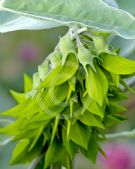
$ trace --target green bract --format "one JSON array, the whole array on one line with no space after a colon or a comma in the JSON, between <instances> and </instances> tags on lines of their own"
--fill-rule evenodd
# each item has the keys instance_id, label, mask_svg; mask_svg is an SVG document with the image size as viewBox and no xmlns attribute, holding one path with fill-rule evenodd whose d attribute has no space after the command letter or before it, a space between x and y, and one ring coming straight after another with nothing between
<instances>
[{"instance_id":1,"label":"green bract","mask_svg":"<svg viewBox=\"0 0 135 169\"><path fill-rule=\"evenodd\" d=\"M110 51L107 44L106 39L103 34L93 34L88 31L71 38L71 32L68 32L65 36L61 38L56 48L45 60L42 64L38 66L38 71L33 76L33 82L26 74L24 79L25 81L24 93L19 93L12 91L10 92L18 102L17 106L1 114L1 116L15 117L15 121L0 129L0 133L12 136L14 141L19 141L13 153L11 161L11 164L25 163L29 163L36 157L42 155L43 157L41 161L42 168L47 169L54 165L59 166L64 166L68 169L72 169L71 162L77 152L80 151L89 159L95 162L98 151L102 152L99 143L104 138L104 134L108 132L108 128L125 119L120 113L127 110L119 105L118 101L128 98L125 92L121 87L120 83L131 90L126 84L123 79L124 75L133 75L135 72L135 61L125 59L117 55L114 51Z\"/></svg>"}]
</instances>

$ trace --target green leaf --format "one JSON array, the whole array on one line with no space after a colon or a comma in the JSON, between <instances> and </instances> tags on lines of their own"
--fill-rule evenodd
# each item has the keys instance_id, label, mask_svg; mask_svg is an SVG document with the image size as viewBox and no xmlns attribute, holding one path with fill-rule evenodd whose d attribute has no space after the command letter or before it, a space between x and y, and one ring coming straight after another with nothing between
<instances>
[{"instance_id":1,"label":"green leaf","mask_svg":"<svg viewBox=\"0 0 135 169\"><path fill-rule=\"evenodd\" d=\"M10 91L10 92L14 99L19 103L24 102L25 98L25 93L21 93L11 90Z\"/></svg>"},{"instance_id":2,"label":"green leaf","mask_svg":"<svg viewBox=\"0 0 135 169\"><path fill-rule=\"evenodd\" d=\"M30 141L26 141L29 139L24 139L20 141L14 150L11 161L10 163L13 164L17 164L24 163L28 164L30 162L35 158L40 155L41 155L41 153L43 145L43 138L40 138L36 145L34 147L31 151L28 150L29 144L32 142Z\"/></svg>"},{"instance_id":3,"label":"green leaf","mask_svg":"<svg viewBox=\"0 0 135 169\"><path fill-rule=\"evenodd\" d=\"M19 141L23 139L34 139L32 138L37 136L37 134L38 130L36 129L37 130L33 129L28 130L30 129L26 130L18 130L15 134L14 139L13 137L13 141ZM21 132L20 133L20 131L21 131Z\"/></svg>"},{"instance_id":4,"label":"green leaf","mask_svg":"<svg viewBox=\"0 0 135 169\"><path fill-rule=\"evenodd\" d=\"M21 125L20 125L19 129L21 130L25 130L26 127L28 129L26 130L31 130L35 129L35 130L40 128L40 127L44 125L44 128L47 127L47 126L50 121L51 120L47 120L45 121L37 121L33 122L29 121L31 122L27 121L29 122L25 121L27 122L23 124Z\"/></svg>"},{"instance_id":5,"label":"green leaf","mask_svg":"<svg viewBox=\"0 0 135 169\"><path fill-rule=\"evenodd\" d=\"M86 88L89 95L89 96L101 106L102 106L103 103L105 98L106 98L107 93L108 89L108 82L106 78L106 77L102 71L97 65L96 70L96 72L94 72L92 68L90 66L87 68L88 74L86 76Z\"/></svg>"},{"instance_id":6,"label":"green leaf","mask_svg":"<svg viewBox=\"0 0 135 169\"><path fill-rule=\"evenodd\" d=\"M71 159L73 159L75 154L77 151L77 145L73 142L71 140L67 140L66 130L63 126L62 131L62 136L63 144Z\"/></svg>"},{"instance_id":7,"label":"green leaf","mask_svg":"<svg viewBox=\"0 0 135 169\"><path fill-rule=\"evenodd\" d=\"M65 83L63 84L62 84L58 86L55 87L55 86L48 88L47 92L45 93L42 101L45 105L47 107L52 107L56 105L58 105L63 102L64 104L64 99L66 99L68 92L68 85L69 84Z\"/></svg>"},{"instance_id":8,"label":"green leaf","mask_svg":"<svg viewBox=\"0 0 135 169\"><path fill-rule=\"evenodd\" d=\"M19 14L8 11L2 10L0 8L0 32L3 33L12 31L21 30L32 30L47 29L55 27L61 26L62 24L54 22L55 21L49 21L41 20L34 18L29 17L27 16L23 16Z\"/></svg>"},{"instance_id":9,"label":"green leaf","mask_svg":"<svg viewBox=\"0 0 135 169\"><path fill-rule=\"evenodd\" d=\"M119 124L122 120L113 115L107 115L104 120L104 123L107 128L110 127L115 126L113 125Z\"/></svg>"},{"instance_id":10,"label":"green leaf","mask_svg":"<svg viewBox=\"0 0 135 169\"><path fill-rule=\"evenodd\" d=\"M50 56L51 68L53 69L62 64L62 57L59 50L57 49L55 49L53 53L50 54ZM46 71L43 73L46 74ZM48 64L48 66L49 66L49 65ZM47 73L48 73L48 72L47 71Z\"/></svg>"},{"instance_id":11,"label":"green leaf","mask_svg":"<svg viewBox=\"0 0 135 169\"><path fill-rule=\"evenodd\" d=\"M8 125L3 128L0 128L0 132L1 134L5 134L9 135L14 136L14 133L15 135L18 131L17 127L21 125L18 124L23 121L21 120L17 120L17 121L13 123L12 121L12 123Z\"/></svg>"},{"instance_id":12,"label":"green leaf","mask_svg":"<svg viewBox=\"0 0 135 169\"><path fill-rule=\"evenodd\" d=\"M40 5L37 0L28 0L30 1L24 0L14 0L14 4L9 0L4 0L3 4L2 5L4 8L15 12L18 13L36 18L53 21L67 25L78 24L80 24L87 27L93 28L97 30L109 32L112 32L125 38L134 39L135 37L135 18L131 15L128 13L124 11L110 6L101 0L84 0L86 1L78 0L73 1L57 0L53 1L43 0L40 1ZM85 9L83 12L79 12L83 9ZM54 9L54 4L58 4L56 5Z\"/></svg>"},{"instance_id":13,"label":"green leaf","mask_svg":"<svg viewBox=\"0 0 135 169\"><path fill-rule=\"evenodd\" d=\"M113 101L113 102L120 101L128 98L127 94L122 90L120 88L113 88L110 93L108 94L108 99L109 101ZM110 94L110 95L109 95Z\"/></svg>"},{"instance_id":14,"label":"green leaf","mask_svg":"<svg viewBox=\"0 0 135 169\"><path fill-rule=\"evenodd\" d=\"M89 158L95 165L96 161L96 160L98 152L98 144L94 134L93 134L91 138L90 139L87 151L87 158Z\"/></svg>"},{"instance_id":15,"label":"green leaf","mask_svg":"<svg viewBox=\"0 0 135 169\"><path fill-rule=\"evenodd\" d=\"M76 77L74 75L72 78L68 80L69 88L73 91L75 91L76 83Z\"/></svg>"},{"instance_id":16,"label":"green leaf","mask_svg":"<svg viewBox=\"0 0 135 169\"><path fill-rule=\"evenodd\" d=\"M69 33L68 33L63 37L61 38L59 44L60 50L62 57L62 64L63 66L66 60L68 55L71 53L75 55L76 55L75 47L75 43L74 45L73 40L71 40L71 37Z\"/></svg>"},{"instance_id":17,"label":"green leaf","mask_svg":"<svg viewBox=\"0 0 135 169\"><path fill-rule=\"evenodd\" d=\"M68 55L67 59L64 65L63 66L61 65L56 67L55 69L51 70L51 71L42 83L41 82L40 88L44 87L45 88L59 85L67 81L68 80L74 75L78 68L78 63L75 55L71 54L69 55Z\"/></svg>"},{"instance_id":18,"label":"green leaf","mask_svg":"<svg viewBox=\"0 0 135 169\"><path fill-rule=\"evenodd\" d=\"M15 163L16 160L17 162L18 157L19 159L21 155L25 152L26 152L28 147L30 143L30 140L26 139L22 140L16 145L16 146L13 153L11 161L11 164Z\"/></svg>"},{"instance_id":19,"label":"green leaf","mask_svg":"<svg viewBox=\"0 0 135 169\"><path fill-rule=\"evenodd\" d=\"M38 71L40 79L43 81L47 75L50 69L49 66L49 58L46 58L44 62L38 66ZM52 66L53 66L53 65L52 64Z\"/></svg>"},{"instance_id":20,"label":"green leaf","mask_svg":"<svg viewBox=\"0 0 135 169\"><path fill-rule=\"evenodd\" d=\"M118 104L113 102L109 102L109 105L106 109L107 114L112 113L110 114L114 114L122 112L127 112L127 109L125 107L121 106Z\"/></svg>"},{"instance_id":21,"label":"green leaf","mask_svg":"<svg viewBox=\"0 0 135 169\"><path fill-rule=\"evenodd\" d=\"M134 0L130 0L130 4L127 0L116 0L116 1L118 4L119 8L126 11L130 13L134 16L135 16L135 12L134 8L135 2Z\"/></svg>"},{"instance_id":22,"label":"green leaf","mask_svg":"<svg viewBox=\"0 0 135 169\"><path fill-rule=\"evenodd\" d=\"M135 73L135 62L134 60L130 60L122 57L109 54L103 54L101 58L102 60L101 64L104 68L105 69L110 72L115 74L126 75L130 74Z\"/></svg>"},{"instance_id":23,"label":"green leaf","mask_svg":"<svg viewBox=\"0 0 135 169\"><path fill-rule=\"evenodd\" d=\"M78 123L76 122L71 128L70 137L73 142L81 146L85 149L87 149L89 140L91 135L91 130L86 126L80 123Z\"/></svg>"},{"instance_id":24,"label":"green leaf","mask_svg":"<svg viewBox=\"0 0 135 169\"><path fill-rule=\"evenodd\" d=\"M86 111L83 113L84 114L80 116L79 119L82 123L88 126L93 126L101 128L104 128L104 126L100 118L96 117L89 112L90 111Z\"/></svg>"},{"instance_id":25,"label":"green leaf","mask_svg":"<svg viewBox=\"0 0 135 169\"><path fill-rule=\"evenodd\" d=\"M78 48L78 57L79 61L83 66L86 72L87 72L87 70L86 66L89 65L91 66L94 71L96 71L94 65L93 60L95 56L91 54L91 52L82 45L79 47Z\"/></svg>"},{"instance_id":26,"label":"green leaf","mask_svg":"<svg viewBox=\"0 0 135 169\"><path fill-rule=\"evenodd\" d=\"M30 91L31 89L32 91L32 80L26 73L24 76L24 92L26 93Z\"/></svg>"},{"instance_id":27,"label":"green leaf","mask_svg":"<svg viewBox=\"0 0 135 169\"><path fill-rule=\"evenodd\" d=\"M113 82L116 86L117 87L119 87L119 84L120 78L118 74L111 73L111 75Z\"/></svg>"},{"instance_id":28,"label":"green leaf","mask_svg":"<svg viewBox=\"0 0 135 169\"><path fill-rule=\"evenodd\" d=\"M33 74L33 87L34 89L38 88L41 82L40 77L38 72L37 72Z\"/></svg>"},{"instance_id":29,"label":"green leaf","mask_svg":"<svg viewBox=\"0 0 135 169\"><path fill-rule=\"evenodd\" d=\"M104 114L102 108L93 100L87 95L81 99L83 100L82 101L83 105L85 108L86 109L93 114L94 114L101 117L103 120Z\"/></svg>"},{"instance_id":30,"label":"green leaf","mask_svg":"<svg viewBox=\"0 0 135 169\"><path fill-rule=\"evenodd\" d=\"M92 38L93 39L96 50L98 53L99 54L103 52L109 53L108 52L110 51L108 49L107 38L103 36L97 35L99 36L93 35Z\"/></svg>"},{"instance_id":31,"label":"green leaf","mask_svg":"<svg viewBox=\"0 0 135 169\"><path fill-rule=\"evenodd\" d=\"M29 99L25 100L24 102L22 102L14 107L6 111L1 113L0 116L7 116L16 117L21 115L20 112L29 105L31 100Z\"/></svg>"},{"instance_id":32,"label":"green leaf","mask_svg":"<svg viewBox=\"0 0 135 169\"><path fill-rule=\"evenodd\" d=\"M61 140L57 140L55 139L51 145L49 147L46 153L45 158L45 162L44 169L48 168L49 166L57 162L64 156L65 156L65 151L64 147L63 147L61 142L59 141ZM55 155L55 159L54 157Z\"/></svg>"},{"instance_id":33,"label":"green leaf","mask_svg":"<svg viewBox=\"0 0 135 169\"><path fill-rule=\"evenodd\" d=\"M36 134L36 135L33 140L29 148L29 151L31 151L34 147L38 141L43 132L43 131L45 127L45 125L42 126L42 124L40 128L39 128L37 133Z\"/></svg>"}]
</instances>

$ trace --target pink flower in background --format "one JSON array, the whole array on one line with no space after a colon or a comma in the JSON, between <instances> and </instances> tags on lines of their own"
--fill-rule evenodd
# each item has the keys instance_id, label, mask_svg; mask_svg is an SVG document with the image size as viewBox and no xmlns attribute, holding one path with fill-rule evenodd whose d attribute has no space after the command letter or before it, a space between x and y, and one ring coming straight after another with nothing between
<instances>
[{"instance_id":1,"label":"pink flower in background","mask_svg":"<svg viewBox=\"0 0 135 169\"><path fill-rule=\"evenodd\" d=\"M34 61L38 59L39 55L39 51L38 47L34 44L30 42L22 42L24 43L20 44L18 53L21 59L22 60L28 62L26 61L30 62L28 61Z\"/></svg>"},{"instance_id":2,"label":"pink flower in background","mask_svg":"<svg viewBox=\"0 0 135 169\"><path fill-rule=\"evenodd\" d=\"M135 155L127 145L115 144L110 145L112 144L105 146L105 151L108 158L108 159L103 158L105 157L100 157L99 160L100 164L101 164L103 169L135 169Z\"/></svg>"}]
</instances>

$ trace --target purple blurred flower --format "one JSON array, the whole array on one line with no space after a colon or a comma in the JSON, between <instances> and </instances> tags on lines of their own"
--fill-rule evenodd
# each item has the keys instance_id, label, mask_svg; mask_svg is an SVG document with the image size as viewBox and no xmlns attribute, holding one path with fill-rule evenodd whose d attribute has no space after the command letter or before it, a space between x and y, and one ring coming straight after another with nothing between
<instances>
[{"instance_id":1,"label":"purple blurred flower","mask_svg":"<svg viewBox=\"0 0 135 169\"><path fill-rule=\"evenodd\" d=\"M23 61L28 62L26 61L30 62L28 61L33 61L37 60L38 56L39 56L39 52L38 47L34 44L30 42L22 42L24 43L20 44L18 54L19 52L19 55Z\"/></svg>"},{"instance_id":2,"label":"purple blurred flower","mask_svg":"<svg viewBox=\"0 0 135 169\"><path fill-rule=\"evenodd\" d=\"M115 144L110 144L105 147L105 151L108 158L108 159L103 158L105 157L100 157L99 160L101 165L102 163L103 169L135 169L135 165L134 158L135 158L134 154L127 145Z\"/></svg>"}]
</instances>

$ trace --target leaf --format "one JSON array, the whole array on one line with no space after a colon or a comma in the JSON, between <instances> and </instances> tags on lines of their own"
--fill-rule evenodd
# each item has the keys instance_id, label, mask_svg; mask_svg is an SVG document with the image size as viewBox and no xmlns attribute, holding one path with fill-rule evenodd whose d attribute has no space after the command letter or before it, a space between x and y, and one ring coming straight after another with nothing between
<instances>
[{"instance_id":1,"label":"leaf","mask_svg":"<svg viewBox=\"0 0 135 169\"><path fill-rule=\"evenodd\" d=\"M26 120L27 119L21 118L17 120L16 121L11 123L12 124L6 125L4 128L0 128L0 133L5 134L11 135L12 136L16 136L14 135L18 134L18 130L20 133L19 128L20 130L23 124L24 126L24 124ZM23 134L22 132L21 134Z\"/></svg>"},{"instance_id":2,"label":"leaf","mask_svg":"<svg viewBox=\"0 0 135 169\"><path fill-rule=\"evenodd\" d=\"M89 140L91 135L91 130L90 132L89 128L84 125L80 123L77 123L77 122L71 127L70 138L74 143L75 143L81 146L85 149L87 150Z\"/></svg>"},{"instance_id":3,"label":"leaf","mask_svg":"<svg viewBox=\"0 0 135 169\"><path fill-rule=\"evenodd\" d=\"M77 56L79 61L83 66L86 72L87 72L87 70L86 66L89 65L91 66L94 71L96 71L94 65L93 60L95 56L91 54L91 52L82 45L79 47L78 48L78 55Z\"/></svg>"},{"instance_id":4,"label":"leaf","mask_svg":"<svg viewBox=\"0 0 135 169\"><path fill-rule=\"evenodd\" d=\"M34 115L34 116L31 120L31 122L36 122L37 120L37 122L49 120L53 117L49 114L47 113L46 113L43 111L41 112L36 115Z\"/></svg>"},{"instance_id":5,"label":"leaf","mask_svg":"<svg viewBox=\"0 0 135 169\"><path fill-rule=\"evenodd\" d=\"M24 102L25 98L25 93L21 93L11 90L10 91L10 92L14 99L19 103Z\"/></svg>"},{"instance_id":6,"label":"leaf","mask_svg":"<svg viewBox=\"0 0 135 169\"><path fill-rule=\"evenodd\" d=\"M106 111L109 115L109 113L114 114L122 112L127 112L127 109L125 107L121 106L118 104L113 102L109 102L109 105L106 109Z\"/></svg>"},{"instance_id":7,"label":"leaf","mask_svg":"<svg viewBox=\"0 0 135 169\"><path fill-rule=\"evenodd\" d=\"M47 107L52 107L56 105L58 105L62 103L63 103L63 107L64 105L64 99L66 99L68 92L68 84L66 83L59 85L55 87L55 86L48 88L47 92L45 93L42 101L45 105Z\"/></svg>"},{"instance_id":8,"label":"leaf","mask_svg":"<svg viewBox=\"0 0 135 169\"><path fill-rule=\"evenodd\" d=\"M118 74L111 73L111 75L113 82L116 86L117 87L119 87L119 84L120 78Z\"/></svg>"},{"instance_id":9,"label":"leaf","mask_svg":"<svg viewBox=\"0 0 135 169\"><path fill-rule=\"evenodd\" d=\"M14 107L6 111L1 113L0 116L7 116L16 117L20 115L20 111L21 111L25 108L23 107L27 107L30 103L30 99L25 100L24 102L22 102Z\"/></svg>"},{"instance_id":10,"label":"leaf","mask_svg":"<svg viewBox=\"0 0 135 169\"><path fill-rule=\"evenodd\" d=\"M103 52L109 53L108 52L110 51L108 49L107 38L103 36L97 35L99 36L93 35L92 38L93 39L96 50L98 53L99 54Z\"/></svg>"},{"instance_id":11,"label":"leaf","mask_svg":"<svg viewBox=\"0 0 135 169\"><path fill-rule=\"evenodd\" d=\"M38 88L41 82L40 77L38 72L37 72L33 74L33 88L36 89Z\"/></svg>"},{"instance_id":12,"label":"leaf","mask_svg":"<svg viewBox=\"0 0 135 169\"><path fill-rule=\"evenodd\" d=\"M63 147L61 142L59 141L61 140L57 140L55 139L51 145L49 147L46 153L45 158L45 162L44 169L48 168L49 166L57 162L64 156L65 156L65 151L64 147ZM55 159L54 157L55 155Z\"/></svg>"},{"instance_id":13,"label":"leaf","mask_svg":"<svg viewBox=\"0 0 135 169\"><path fill-rule=\"evenodd\" d=\"M39 4L37 0L28 0L30 1L24 0L14 0L14 3L11 2L11 0L4 0L2 4L3 8L18 13L36 18L38 18L46 21L47 20L53 21L67 25L78 24L80 24L87 27L94 28L94 30L110 32L114 32L116 34L128 39L134 39L135 37L135 18L131 15L128 13L124 11L110 6L101 0L84 0L86 1L79 0L71 1L59 0L51 1L45 0L41 0ZM83 9L86 9L82 12L79 12ZM54 4L58 4L55 6L54 8Z\"/></svg>"},{"instance_id":14,"label":"leaf","mask_svg":"<svg viewBox=\"0 0 135 169\"><path fill-rule=\"evenodd\" d=\"M104 120L104 123L107 128L108 128L120 123L122 120L113 115L107 115Z\"/></svg>"},{"instance_id":15,"label":"leaf","mask_svg":"<svg viewBox=\"0 0 135 169\"><path fill-rule=\"evenodd\" d=\"M74 75L72 78L68 80L69 88L73 91L75 91L76 83L76 77Z\"/></svg>"},{"instance_id":16,"label":"leaf","mask_svg":"<svg viewBox=\"0 0 135 169\"><path fill-rule=\"evenodd\" d=\"M38 132L37 132L35 137L32 142L29 148L29 151L31 151L34 147L38 141L40 137L41 136L43 131L45 127L45 125L42 126L41 124L41 126L38 130Z\"/></svg>"},{"instance_id":17,"label":"leaf","mask_svg":"<svg viewBox=\"0 0 135 169\"><path fill-rule=\"evenodd\" d=\"M77 145L73 142L71 140L67 140L66 130L63 126L62 131L62 136L63 144L71 159L73 159L75 154L77 151Z\"/></svg>"},{"instance_id":18,"label":"leaf","mask_svg":"<svg viewBox=\"0 0 135 169\"><path fill-rule=\"evenodd\" d=\"M94 114L101 117L103 119L104 116L102 108L93 100L87 95L86 96L82 98L82 101L83 105L85 108L86 109L93 114Z\"/></svg>"},{"instance_id":19,"label":"leaf","mask_svg":"<svg viewBox=\"0 0 135 169\"><path fill-rule=\"evenodd\" d=\"M26 93L30 91L31 89L32 91L32 80L26 73L24 76L24 92Z\"/></svg>"},{"instance_id":20,"label":"leaf","mask_svg":"<svg viewBox=\"0 0 135 169\"><path fill-rule=\"evenodd\" d=\"M47 21L39 19L33 18L27 16L23 16L19 14L8 11L2 10L0 8L0 32L2 33L11 32L9 31L24 30L32 30L47 29L55 27L61 26L62 24L54 22L55 21Z\"/></svg>"},{"instance_id":21,"label":"leaf","mask_svg":"<svg viewBox=\"0 0 135 169\"><path fill-rule=\"evenodd\" d=\"M59 85L67 81L68 80L74 75L78 68L78 63L75 55L71 54L69 55L68 55L67 59L64 65L62 66L63 65L58 66L50 72L43 82L41 83L40 88L44 87L45 88Z\"/></svg>"},{"instance_id":22,"label":"leaf","mask_svg":"<svg viewBox=\"0 0 135 169\"><path fill-rule=\"evenodd\" d=\"M76 55L75 47L75 43L74 45L73 40L72 41L70 35L68 32L65 36L60 39L59 46L62 57L62 64L63 66L66 60L68 55L71 53L75 55Z\"/></svg>"},{"instance_id":23,"label":"leaf","mask_svg":"<svg viewBox=\"0 0 135 169\"><path fill-rule=\"evenodd\" d=\"M26 150L27 152L27 149L30 143L30 140L26 139L22 140L21 140L16 146L13 153L11 161L11 164L15 163L15 162L19 157L20 159L19 155L20 157Z\"/></svg>"},{"instance_id":24,"label":"leaf","mask_svg":"<svg viewBox=\"0 0 135 169\"><path fill-rule=\"evenodd\" d=\"M87 111L86 110L83 114L83 115L80 116L79 119L82 123L88 126L93 126L98 127L103 129L104 127L104 126L100 118L96 117L89 112Z\"/></svg>"},{"instance_id":25,"label":"leaf","mask_svg":"<svg viewBox=\"0 0 135 169\"><path fill-rule=\"evenodd\" d=\"M117 102L115 101L120 101L128 98L127 94L122 90L119 88L116 88L112 89L111 93L110 94L109 92L110 96L108 96L108 100L110 101Z\"/></svg>"},{"instance_id":26,"label":"leaf","mask_svg":"<svg viewBox=\"0 0 135 169\"><path fill-rule=\"evenodd\" d=\"M62 57L59 50L57 49L55 49L53 53L50 54L50 56L51 68L53 69L62 64L62 60L61 57ZM44 74L45 74L45 73L44 72Z\"/></svg>"},{"instance_id":27,"label":"leaf","mask_svg":"<svg viewBox=\"0 0 135 169\"><path fill-rule=\"evenodd\" d=\"M96 72L93 71L92 68L88 67L87 69L88 73L86 76L86 88L89 95L89 96L101 106L102 106L103 102L106 97L108 89L108 82L105 75L104 74L97 65L96 70Z\"/></svg>"},{"instance_id":28,"label":"leaf","mask_svg":"<svg viewBox=\"0 0 135 169\"><path fill-rule=\"evenodd\" d=\"M135 73L135 62L134 60L130 60L122 57L109 54L103 54L101 58L102 60L101 64L104 68L105 69L110 72L115 74L126 75L130 74Z\"/></svg>"},{"instance_id":29,"label":"leaf","mask_svg":"<svg viewBox=\"0 0 135 169\"><path fill-rule=\"evenodd\" d=\"M21 130L21 133L20 130L17 131L13 139L13 141L19 141L23 139L34 139L32 138L37 136L37 128L36 130L34 129L29 129L31 130L27 129L29 130Z\"/></svg>"},{"instance_id":30,"label":"leaf","mask_svg":"<svg viewBox=\"0 0 135 169\"><path fill-rule=\"evenodd\" d=\"M46 58L45 61L38 66L38 71L40 79L43 81L47 75L50 69L49 66L49 58ZM52 64L52 66L53 66L53 65Z\"/></svg>"},{"instance_id":31,"label":"leaf","mask_svg":"<svg viewBox=\"0 0 135 169\"><path fill-rule=\"evenodd\" d=\"M91 138L90 139L87 152L87 158L89 158L95 165L96 161L96 160L98 152L98 146L97 141L94 134L93 134Z\"/></svg>"},{"instance_id":32,"label":"leaf","mask_svg":"<svg viewBox=\"0 0 135 169\"><path fill-rule=\"evenodd\" d=\"M30 152L28 149L28 147L30 143L30 141L28 142L27 140L29 139L25 139L23 140L18 144L14 150L10 164L17 164L24 163L28 164L30 162L34 159L41 154L42 149L43 145L43 138L40 138L36 145L34 147Z\"/></svg>"},{"instance_id":33,"label":"leaf","mask_svg":"<svg viewBox=\"0 0 135 169\"><path fill-rule=\"evenodd\" d=\"M19 131L24 130L27 128L27 130L31 130L35 129L35 130L40 128L40 127L44 125L44 128L47 127L50 121L51 120L48 120L44 121L40 121L30 122L32 121L28 122L30 121L26 122L27 123L23 125L22 123L22 126L20 125L19 129L21 130Z\"/></svg>"},{"instance_id":34,"label":"leaf","mask_svg":"<svg viewBox=\"0 0 135 169\"><path fill-rule=\"evenodd\" d=\"M120 9L124 10L130 13L134 16L135 16L135 12L134 8L135 2L134 0L130 0L130 4L127 0L116 0L117 4L118 4Z\"/></svg>"}]
</instances>

